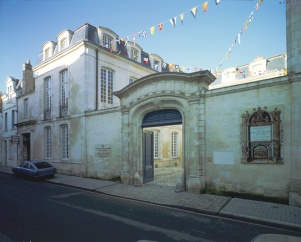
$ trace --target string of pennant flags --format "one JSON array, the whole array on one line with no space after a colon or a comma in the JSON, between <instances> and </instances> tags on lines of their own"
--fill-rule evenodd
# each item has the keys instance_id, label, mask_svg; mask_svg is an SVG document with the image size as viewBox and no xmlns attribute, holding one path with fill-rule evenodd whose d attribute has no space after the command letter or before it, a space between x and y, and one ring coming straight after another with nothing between
<instances>
[{"instance_id":1,"label":"string of pennant flags","mask_svg":"<svg viewBox=\"0 0 301 242\"><path fill-rule=\"evenodd\" d=\"M242 27L237 35L223 58L219 64L216 68L216 74L217 76L219 72L218 71L219 67L221 67L223 63L228 57L231 52L232 48L238 43L239 45L241 42L241 36L245 30L247 30L249 26L249 23L251 23L254 17L254 11L253 9L248 18L245 22L243 27ZM263 2L263 0L259 0L255 5L255 12L257 12L259 8L259 4L260 6Z\"/></svg>"},{"instance_id":2,"label":"string of pennant flags","mask_svg":"<svg viewBox=\"0 0 301 242\"><path fill-rule=\"evenodd\" d=\"M132 44L136 45L137 37L144 38L148 37L148 34L154 35L157 29L159 32L163 30L163 26L168 22L174 27L176 27L178 18L183 26L184 18L187 13L191 13L195 20L200 6L203 13L207 12L209 7L209 3L211 0L207 1L201 4L194 7L189 10L175 16L165 21L163 21L158 24L142 30L135 33L119 39L117 41L120 46L121 40L125 46L129 45L130 38L128 37L131 36ZM227 59L233 48L237 43L240 44L241 42L241 36L245 30L249 27L249 23L251 23L254 17L254 9L250 14L248 19L245 21L244 25L239 32L232 43L229 49L215 70L215 73L218 74L218 70ZM162 67L165 68L167 67L171 70L175 69L183 72L199 71L203 69L196 67L193 68L182 66L164 62L162 62ZM259 0L255 5L255 12L257 12L259 8L263 1L264 0ZM220 4L221 0L214 0L216 5ZM148 58L144 58L144 63L148 62ZM117 52L120 54L120 51ZM134 58L135 60L135 55Z\"/></svg>"}]
</instances>

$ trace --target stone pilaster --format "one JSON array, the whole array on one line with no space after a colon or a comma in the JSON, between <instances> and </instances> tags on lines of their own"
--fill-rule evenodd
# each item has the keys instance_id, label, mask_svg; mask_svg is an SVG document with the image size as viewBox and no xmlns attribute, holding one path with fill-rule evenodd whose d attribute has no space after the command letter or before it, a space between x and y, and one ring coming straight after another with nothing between
<instances>
[{"instance_id":1,"label":"stone pilaster","mask_svg":"<svg viewBox=\"0 0 301 242\"><path fill-rule=\"evenodd\" d=\"M130 184L131 182L131 176L129 160L129 130L129 114L127 111L123 111L125 112L122 112L122 118L121 137L121 160L122 164L121 177L121 182L124 184Z\"/></svg>"},{"instance_id":2,"label":"stone pilaster","mask_svg":"<svg viewBox=\"0 0 301 242\"><path fill-rule=\"evenodd\" d=\"M292 181L290 185L289 194L289 201L290 205L295 206L301 207L301 179L300 175L301 171L301 163L300 159L301 151L301 129L300 131L301 123L301 98L300 94L301 86L301 27L300 29L301 21L301 1L287 1L286 6L286 24L287 46L287 72L291 86L291 125L292 129L291 138L291 145L292 167Z\"/></svg>"}]
</instances>

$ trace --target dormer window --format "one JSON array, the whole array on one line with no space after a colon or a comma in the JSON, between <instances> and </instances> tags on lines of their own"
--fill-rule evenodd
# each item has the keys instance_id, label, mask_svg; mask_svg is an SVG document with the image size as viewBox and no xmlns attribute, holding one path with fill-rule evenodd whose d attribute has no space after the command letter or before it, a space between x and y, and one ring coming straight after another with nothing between
<instances>
[{"instance_id":1,"label":"dormer window","mask_svg":"<svg viewBox=\"0 0 301 242\"><path fill-rule=\"evenodd\" d=\"M153 69L159 71L160 61L156 60L154 60L153 63Z\"/></svg>"},{"instance_id":2,"label":"dormer window","mask_svg":"<svg viewBox=\"0 0 301 242\"><path fill-rule=\"evenodd\" d=\"M109 49L113 48L112 47L112 40L113 40L110 36L106 35L103 35L103 46Z\"/></svg>"},{"instance_id":3,"label":"dormer window","mask_svg":"<svg viewBox=\"0 0 301 242\"><path fill-rule=\"evenodd\" d=\"M61 40L60 45L60 51L61 51L67 48L67 38L65 38Z\"/></svg>"},{"instance_id":4,"label":"dormer window","mask_svg":"<svg viewBox=\"0 0 301 242\"><path fill-rule=\"evenodd\" d=\"M45 59L48 59L50 56L50 48L47 48L45 51Z\"/></svg>"},{"instance_id":5,"label":"dormer window","mask_svg":"<svg viewBox=\"0 0 301 242\"><path fill-rule=\"evenodd\" d=\"M138 58L138 51L136 49L132 48L131 51L131 59L135 60L136 62Z\"/></svg>"},{"instance_id":6,"label":"dormer window","mask_svg":"<svg viewBox=\"0 0 301 242\"><path fill-rule=\"evenodd\" d=\"M43 60L45 60L49 58L53 55L55 47L56 47L56 43L52 41L48 41L42 46L43 52Z\"/></svg>"}]
</instances>

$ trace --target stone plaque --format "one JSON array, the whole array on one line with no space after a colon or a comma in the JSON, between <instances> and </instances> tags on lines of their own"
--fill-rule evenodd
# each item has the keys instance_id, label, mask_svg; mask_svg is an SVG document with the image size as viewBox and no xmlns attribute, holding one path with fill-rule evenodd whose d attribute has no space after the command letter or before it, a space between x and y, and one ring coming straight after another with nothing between
<instances>
[{"instance_id":1,"label":"stone plaque","mask_svg":"<svg viewBox=\"0 0 301 242\"><path fill-rule=\"evenodd\" d=\"M214 151L213 154L213 163L216 164L234 164L234 152L228 151Z\"/></svg>"},{"instance_id":2,"label":"stone plaque","mask_svg":"<svg viewBox=\"0 0 301 242\"><path fill-rule=\"evenodd\" d=\"M96 146L95 149L95 156L99 158L106 158L111 157L111 145L109 144L103 144L105 145Z\"/></svg>"},{"instance_id":3,"label":"stone plaque","mask_svg":"<svg viewBox=\"0 0 301 242\"><path fill-rule=\"evenodd\" d=\"M250 127L250 140L251 142L262 141L270 141L271 139L271 126L258 126L254 127Z\"/></svg>"}]
</instances>

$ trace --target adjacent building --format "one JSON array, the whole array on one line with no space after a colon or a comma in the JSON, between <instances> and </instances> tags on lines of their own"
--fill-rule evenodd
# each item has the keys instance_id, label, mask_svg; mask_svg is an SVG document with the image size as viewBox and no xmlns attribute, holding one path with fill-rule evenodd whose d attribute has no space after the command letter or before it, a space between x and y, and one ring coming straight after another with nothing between
<instances>
[{"instance_id":1,"label":"adjacent building","mask_svg":"<svg viewBox=\"0 0 301 242\"><path fill-rule=\"evenodd\" d=\"M17 106L16 91L19 86L20 82L18 79L12 77L8 77L6 81L6 89L5 93L1 95L2 103L2 121L3 119L2 128L2 164L6 166L16 166L18 163L18 146L17 125L16 127L17 121Z\"/></svg>"}]
</instances>

